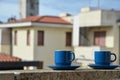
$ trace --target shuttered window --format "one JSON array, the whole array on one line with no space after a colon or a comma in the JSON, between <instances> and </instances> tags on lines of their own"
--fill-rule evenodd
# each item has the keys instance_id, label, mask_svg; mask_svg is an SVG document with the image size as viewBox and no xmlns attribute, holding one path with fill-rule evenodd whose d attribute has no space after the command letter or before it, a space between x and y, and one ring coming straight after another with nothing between
<instances>
[{"instance_id":1,"label":"shuttered window","mask_svg":"<svg viewBox=\"0 0 120 80\"><path fill-rule=\"evenodd\" d=\"M98 32L94 32L94 45L101 46L105 46L105 43L106 31L96 31Z\"/></svg>"},{"instance_id":2,"label":"shuttered window","mask_svg":"<svg viewBox=\"0 0 120 80\"><path fill-rule=\"evenodd\" d=\"M31 31L27 30L27 41L26 39L27 43L27 46L31 45L30 44L30 32Z\"/></svg>"},{"instance_id":3,"label":"shuttered window","mask_svg":"<svg viewBox=\"0 0 120 80\"><path fill-rule=\"evenodd\" d=\"M38 46L43 46L44 44L44 31L38 31Z\"/></svg>"},{"instance_id":4,"label":"shuttered window","mask_svg":"<svg viewBox=\"0 0 120 80\"><path fill-rule=\"evenodd\" d=\"M71 46L72 44L72 33L70 32L66 32L66 46Z\"/></svg>"},{"instance_id":5,"label":"shuttered window","mask_svg":"<svg viewBox=\"0 0 120 80\"><path fill-rule=\"evenodd\" d=\"M17 45L17 31L14 31L14 45Z\"/></svg>"}]
</instances>

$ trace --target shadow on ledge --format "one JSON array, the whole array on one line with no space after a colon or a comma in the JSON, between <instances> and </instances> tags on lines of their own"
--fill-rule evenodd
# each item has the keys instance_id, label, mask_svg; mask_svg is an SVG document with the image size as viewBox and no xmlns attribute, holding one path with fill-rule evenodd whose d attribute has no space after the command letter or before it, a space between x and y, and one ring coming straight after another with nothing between
<instances>
[{"instance_id":1,"label":"shadow on ledge","mask_svg":"<svg viewBox=\"0 0 120 80\"><path fill-rule=\"evenodd\" d=\"M28 66L36 67L38 69L42 69L43 67L43 62L41 61L15 61L17 62L12 61L10 62L0 62L0 70L21 70L25 68L23 67L30 67Z\"/></svg>"}]
</instances>

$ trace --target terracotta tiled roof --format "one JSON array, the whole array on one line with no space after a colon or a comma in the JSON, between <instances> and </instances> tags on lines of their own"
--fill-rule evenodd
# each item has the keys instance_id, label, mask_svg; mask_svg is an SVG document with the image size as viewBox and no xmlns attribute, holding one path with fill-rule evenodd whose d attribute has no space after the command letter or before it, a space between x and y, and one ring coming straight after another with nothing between
<instances>
[{"instance_id":1,"label":"terracotta tiled roof","mask_svg":"<svg viewBox=\"0 0 120 80\"><path fill-rule=\"evenodd\" d=\"M14 62L18 61L21 61L21 59L17 57L11 56L4 53L0 53L0 62L9 62L16 61Z\"/></svg>"},{"instance_id":2,"label":"terracotta tiled roof","mask_svg":"<svg viewBox=\"0 0 120 80\"><path fill-rule=\"evenodd\" d=\"M60 17L54 16L32 16L19 20L14 21L17 22L30 22L28 21L34 22L47 23L60 24L72 24L69 22L64 20Z\"/></svg>"}]
</instances>

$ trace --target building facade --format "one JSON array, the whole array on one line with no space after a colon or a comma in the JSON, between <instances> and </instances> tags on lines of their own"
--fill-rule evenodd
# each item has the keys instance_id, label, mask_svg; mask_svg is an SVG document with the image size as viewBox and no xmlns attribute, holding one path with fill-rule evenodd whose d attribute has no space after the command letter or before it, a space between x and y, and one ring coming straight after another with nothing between
<instances>
[{"instance_id":1,"label":"building facade","mask_svg":"<svg viewBox=\"0 0 120 80\"><path fill-rule=\"evenodd\" d=\"M39 0L19 0L19 14L20 18L27 18L28 16L32 16L39 15Z\"/></svg>"},{"instance_id":2,"label":"building facade","mask_svg":"<svg viewBox=\"0 0 120 80\"><path fill-rule=\"evenodd\" d=\"M12 55L17 56L23 59L24 60L40 60L45 62L44 65L46 66L52 64L54 64L54 51L57 50L74 50L77 62L81 63L86 65L90 63L94 63L94 51L104 50L108 50L117 55L117 60L113 63L111 64L120 64L120 37L120 11L114 10L107 10L85 7L86 8L82 8L80 13L74 16L63 14L59 17L42 16L40 17L34 16L19 20L17 22L13 23L4 24L0 24L1 29L0 31L1 37L0 35L1 49L0 47L1 52L5 52ZM6 38L2 35L6 35L7 37ZM74 24L72 26L71 22L72 23ZM5 32L6 34L3 33Z\"/></svg>"},{"instance_id":3,"label":"building facade","mask_svg":"<svg viewBox=\"0 0 120 80\"><path fill-rule=\"evenodd\" d=\"M76 58L78 59L78 62L85 63L86 63L86 65L90 63L94 63L94 51L105 50L105 51L108 50L117 55L117 61L111 64L119 64L120 62L119 57L120 49L120 27L119 23L120 15L120 11L114 10L105 10L92 8L86 7L87 8L82 8L80 13L74 17L74 21L73 34L73 40L74 50L76 54Z\"/></svg>"},{"instance_id":4,"label":"building facade","mask_svg":"<svg viewBox=\"0 0 120 80\"><path fill-rule=\"evenodd\" d=\"M11 37L10 33L11 35L10 29L6 28L2 28L4 29L0 29L0 52L4 52L4 53L12 55L11 54L11 43L12 45L11 41Z\"/></svg>"},{"instance_id":5,"label":"building facade","mask_svg":"<svg viewBox=\"0 0 120 80\"><path fill-rule=\"evenodd\" d=\"M33 17L24 18L26 19L19 20L13 23L1 24L0 26L2 31L4 29L2 28L9 29L7 30L11 32L11 34L6 34L8 35L3 37L11 36L8 40L7 38L8 42L11 38L11 44L8 44L10 51L10 52L2 45L0 46L4 47L2 52L8 51L7 53L17 57L21 58L21 59L26 61L26 60L30 61L31 60L38 60L43 61L44 65L44 68L49 68L46 66L50 65L54 65L54 51L57 50L73 50L72 43L72 24L68 22L63 20L63 19L59 17L47 16L31 16Z\"/></svg>"}]
</instances>

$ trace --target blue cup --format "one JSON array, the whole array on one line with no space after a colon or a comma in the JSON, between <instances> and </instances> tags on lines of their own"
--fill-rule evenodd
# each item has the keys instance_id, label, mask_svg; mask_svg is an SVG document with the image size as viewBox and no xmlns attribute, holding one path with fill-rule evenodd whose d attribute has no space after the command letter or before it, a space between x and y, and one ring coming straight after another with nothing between
<instances>
[{"instance_id":1,"label":"blue cup","mask_svg":"<svg viewBox=\"0 0 120 80\"><path fill-rule=\"evenodd\" d=\"M56 66L67 66L65 65L70 66L72 62L75 58L75 55L73 51L68 51L60 50L56 50L55 53L55 62Z\"/></svg>"},{"instance_id":2,"label":"blue cup","mask_svg":"<svg viewBox=\"0 0 120 80\"><path fill-rule=\"evenodd\" d=\"M95 51L94 57L95 59L95 64L98 65L110 65L110 63L116 61L116 57L117 59L116 54L112 53L109 51ZM112 54L114 57L114 59L112 61L111 58Z\"/></svg>"}]
</instances>

